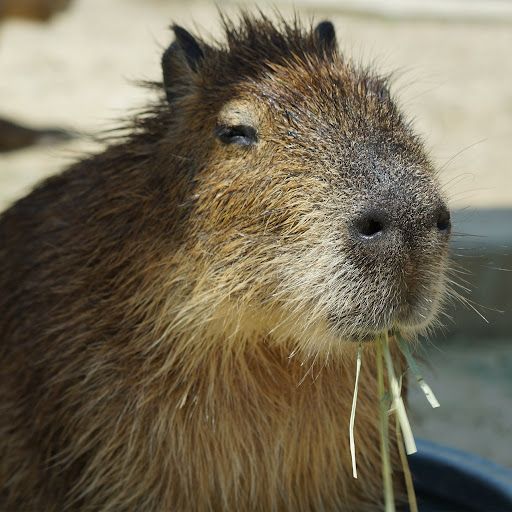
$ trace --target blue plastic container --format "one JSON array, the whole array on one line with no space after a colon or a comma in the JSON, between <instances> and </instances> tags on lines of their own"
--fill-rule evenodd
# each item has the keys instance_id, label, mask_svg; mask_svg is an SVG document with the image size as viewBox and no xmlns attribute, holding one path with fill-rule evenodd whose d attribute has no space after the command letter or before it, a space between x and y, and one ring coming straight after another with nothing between
<instances>
[{"instance_id":1,"label":"blue plastic container","mask_svg":"<svg viewBox=\"0 0 512 512\"><path fill-rule=\"evenodd\" d=\"M409 462L414 481L420 512L512 512L512 471L481 458L452 448L446 447L424 440L417 440L418 453L409 457Z\"/></svg>"}]
</instances>

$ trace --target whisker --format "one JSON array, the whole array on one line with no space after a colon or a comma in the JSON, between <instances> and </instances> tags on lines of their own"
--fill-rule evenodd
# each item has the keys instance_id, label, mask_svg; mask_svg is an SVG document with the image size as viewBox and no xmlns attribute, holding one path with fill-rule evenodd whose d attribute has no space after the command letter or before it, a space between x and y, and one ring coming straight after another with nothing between
<instances>
[{"instance_id":1,"label":"whisker","mask_svg":"<svg viewBox=\"0 0 512 512\"><path fill-rule=\"evenodd\" d=\"M488 238L486 235L476 234L460 232L452 232L452 236L464 237L483 238Z\"/></svg>"},{"instance_id":2,"label":"whisker","mask_svg":"<svg viewBox=\"0 0 512 512\"><path fill-rule=\"evenodd\" d=\"M490 324L490 323L486 317L472 304L470 300L465 297L455 290L451 289L448 289L447 292L448 295L460 301L463 305L472 310L488 324Z\"/></svg>"},{"instance_id":3,"label":"whisker","mask_svg":"<svg viewBox=\"0 0 512 512\"><path fill-rule=\"evenodd\" d=\"M441 172L446 169L447 166L451 164L454 160L467 151L488 140L489 139L485 138L477 141L463 148L457 152L451 157L439 168L437 172Z\"/></svg>"},{"instance_id":4,"label":"whisker","mask_svg":"<svg viewBox=\"0 0 512 512\"><path fill-rule=\"evenodd\" d=\"M451 279L447 278L447 282L448 282L460 288L469 293L471 292L471 289Z\"/></svg>"}]
</instances>

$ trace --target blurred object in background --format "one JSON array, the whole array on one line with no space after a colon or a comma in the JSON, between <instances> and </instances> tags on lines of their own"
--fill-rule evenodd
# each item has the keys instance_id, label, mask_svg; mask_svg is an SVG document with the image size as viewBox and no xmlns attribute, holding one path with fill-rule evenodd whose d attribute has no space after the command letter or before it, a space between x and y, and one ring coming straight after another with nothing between
<instances>
[{"instance_id":1,"label":"blurred object in background","mask_svg":"<svg viewBox=\"0 0 512 512\"><path fill-rule=\"evenodd\" d=\"M21 149L36 144L51 144L69 140L73 137L71 133L59 128L46 128L38 129L20 125L12 121L0 118L0 152L11 151ZM0 22L8 18L20 18L35 21L47 21L55 14L67 8L72 0L0 0Z\"/></svg>"},{"instance_id":2,"label":"blurred object in background","mask_svg":"<svg viewBox=\"0 0 512 512\"><path fill-rule=\"evenodd\" d=\"M6 18L22 18L37 21L47 21L55 14L67 8L72 0L0 0L0 21Z\"/></svg>"},{"instance_id":3,"label":"blurred object in background","mask_svg":"<svg viewBox=\"0 0 512 512\"><path fill-rule=\"evenodd\" d=\"M72 133L63 129L57 128L50 128L40 129L30 128L2 118L0 118L0 152L6 152L20 149L37 144L49 144L61 142L69 140L73 138Z\"/></svg>"}]
</instances>

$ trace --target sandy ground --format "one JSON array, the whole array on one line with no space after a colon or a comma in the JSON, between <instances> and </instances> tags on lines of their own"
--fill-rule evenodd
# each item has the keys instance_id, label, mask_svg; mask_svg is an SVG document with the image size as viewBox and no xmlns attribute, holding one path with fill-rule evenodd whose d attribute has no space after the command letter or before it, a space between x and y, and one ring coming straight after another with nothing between
<instances>
[{"instance_id":1,"label":"sandy ground","mask_svg":"<svg viewBox=\"0 0 512 512\"><path fill-rule=\"evenodd\" d=\"M421 22L389 22L344 16L317 6L322 2L316 2L317 7L301 10L305 17L330 18L335 22L341 43L346 52L368 61L373 60L382 71L397 71L395 90L404 109L414 118L417 129L423 134L434 159L442 170L441 176L454 207L512 206L512 58L512 26L505 24L476 24ZM160 77L159 61L162 50L170 41L168 26L174 20L189 28L197 27L217 35L218 19L213 2L158 0L76 0L72 8L45 26L22 22L9 22L0 27L0 115L37 125L62 125L90 135L109 127L147 100L148 92L133 85L135 79L156 79ZM442 405L441 410L429 411L417 394L411 396L416 434L482 454L512 467L512 422L510 376L512 369L510 346L508 342L491 347L483 343L468 350L466 346L452 344L429 354ZM56 148L43 146L7 155L0 155L0 210L25 193L41 178L59 171L82 152L94 146L82 139ZM231 11L235 6L230 3L225 7Z\"/></svg>"}]
</instances>

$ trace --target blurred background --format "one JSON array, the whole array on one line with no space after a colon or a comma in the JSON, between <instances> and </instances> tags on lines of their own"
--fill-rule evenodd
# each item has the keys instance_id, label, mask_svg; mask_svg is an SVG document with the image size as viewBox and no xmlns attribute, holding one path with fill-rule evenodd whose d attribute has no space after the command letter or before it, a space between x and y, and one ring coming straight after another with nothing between
<instances>
[{"instance_id":1,"label":"blurred background","mask_svg":"<svg viewBox=\"0 0 512 512\"><path fill-rule=\"evenodd\" d=\"M416 435L476 453L512 468L512 90L512 1L455 0L317 0L273 1L271 5L290 16L295 8L304 20L333 20L343 52L373 64L382 72L395 72L393 92L425 141L438 168L454 213L453 277L466 305L451 303L446 309L445 326L423 343L425 375L442 403L440 409L432 410L411 384L411 418ZM116 120L130 115L147 102L151 93L135 85L137 79L160 79L160 55L172 38L168 27L174 21L205 36L219 37L219 17L213 0L0 0L0 211L29 191L40 179L60 171L85 152L102 149L91 136L116 125ZM218 2L226 12L236 13L241 4L254 9L255 2ZM260 1L256 6L271 13L273 8Z\"/></svg>"}]
</instances>

